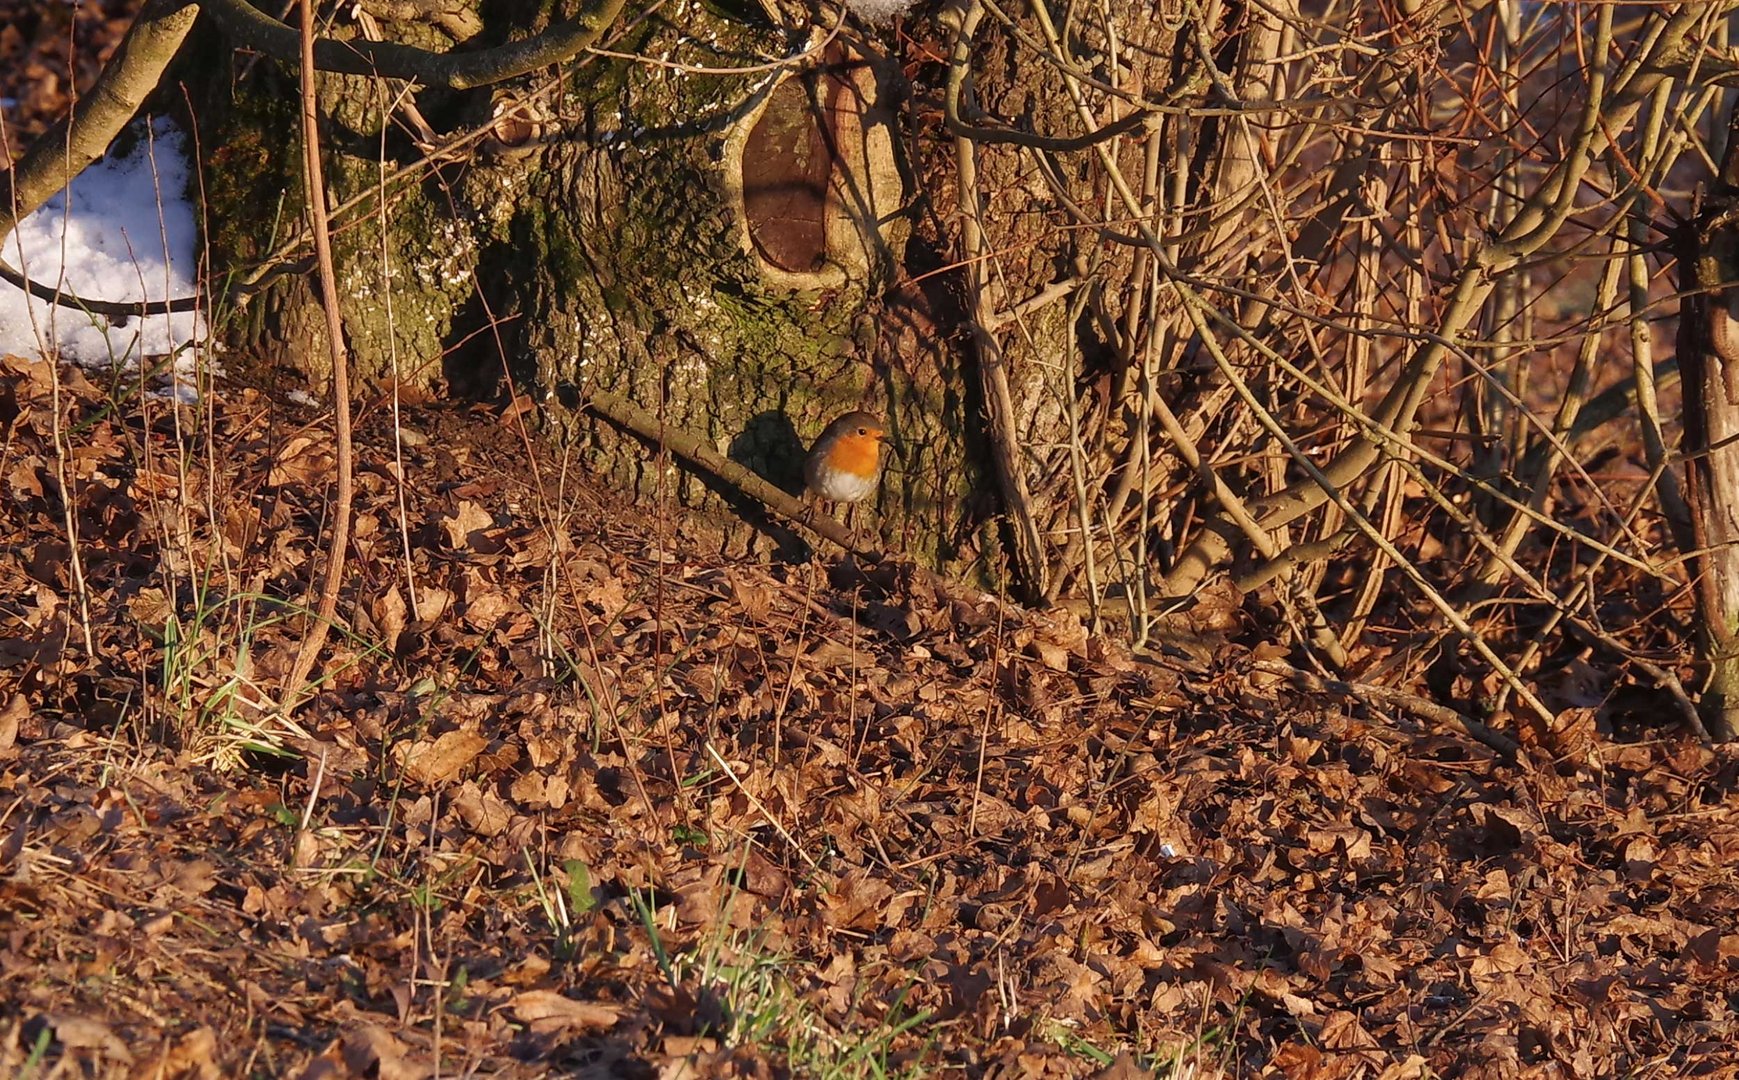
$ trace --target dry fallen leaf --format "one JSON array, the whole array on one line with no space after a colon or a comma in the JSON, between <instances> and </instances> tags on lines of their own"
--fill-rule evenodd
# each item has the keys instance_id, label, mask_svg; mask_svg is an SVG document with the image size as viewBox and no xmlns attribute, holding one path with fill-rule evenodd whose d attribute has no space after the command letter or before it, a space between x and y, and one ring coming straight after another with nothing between
<instances>
[{"instance_id":1,"label":"dry fallen leaf","mask_svg":"<svg viewBox=\"0 0 1739 1080\"><path fill-rule=\"evenodd\" d=\"M122 1062L132 1063L133 1057L127 1045L106 1022L86 1016L59 1013L50 1015L49 1020L56 1040L69 1049L91 1050Z\"/></svg>"},{"instance_id":2,"label":"dry fallen leaf","mask_svg":"<svg viewBox=\"0 0 1739 1080\"><path fill-rule=\"evenodd\" d=\"M346 1033L343 1042L343 1055L345 1063L357 1074L373 1074L383 1080L420 1080L433 1074L433 1068L429 1065L412 1059L412 1050L408 1044L378 1024L366 1023Z\"/></svg>"},{"instance_id":3,"label":"dry fallen leaf","mask_svg":"<svg viewBox=\"0 0 1739 1080\"><path fill-rule=\"evenodd\" d=\"M553 991L543 990L528 990L515 995L508 1006L520 1022L542 1026L545 1030L552 1024L558 1027L585 1030L600 1030L614 1026L622 1012L620 1006L606 1003L579 1001Z\"/></svg>"},{"instance_id":4,"label":"dry fallen leaf","mask_svg":"<svg viewBox=\"0 0 1739 1080\"><path fill-rule=\"evenodd\" d=\"M453 781L488 745L488 741L474 732L461 730L448 732L434 739L399 745L395 750L395 755L405 776L412 781L423 786L434 786Z\"/></svg>"},{"instance_id":5,"label":"dry fallen leaf","mask_svg":"<svg viewBox=\"0 0 1739 1080\"><path fill-rule=\"evenodd\" d=\"M494 518L482 505L468 500L461 500L456 510L440 519L451 548L458 551L466 551L472 547L472 534L491 528L494 524Z\"/></svg>"}]
</instances>

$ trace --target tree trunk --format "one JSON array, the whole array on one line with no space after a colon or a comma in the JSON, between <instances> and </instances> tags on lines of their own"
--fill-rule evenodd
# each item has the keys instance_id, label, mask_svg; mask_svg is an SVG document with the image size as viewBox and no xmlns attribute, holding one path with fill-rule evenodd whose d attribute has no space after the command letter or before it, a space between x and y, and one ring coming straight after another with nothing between
<instances>
[{"instance_id":1,"label":"tree trunk","mask_svg":"<svg viewBox=\"0 0 1739 1080\"><path fill-rule=\"evenodd\" d=\"M965 457L961 396L924 289L887 293L889 282L916 275L905 267L906 197L892 110L897 71L869 41L787 34L720 16L697 4L676 25L654 16L606 48L690 64L690 70L591 55L510 90L406 93L383 80L323 74L321 86L345 322L360 376L487 396L508 380L541 396L563 384L609 391L712 443L786 489L800 488L803 450L832 416L861 406L886 415L899 450L881 494L879 524L891 545L938 564L972 552L956 514L976 481ZM245 266L292 242L300 226L291 115L293 72L237 52L228 67L185 64L182 77L196 86L210 236L221 263ZM244 353L295 370L319 386L318 307L303 278L291 277L250 303L238 325ZM664 493L692 506L706 501L705 480L662 471L645 447L590 419L582 424L595 463L640 498ZM487 43L537 26L502 28L464 11L435 22L393 21L386 6L368 4L384 37L437 50ZM425 122L438 145L455 134L478 134L432 165L406 132ZM807 47L806 60L781 69L763 62ZM739 549L750 534L720 515L730 545ZM692 67L748 69L739 75L692 71ZM327 31L336 38L359 30L341 24Z\"/></svg>"},{"instance_id":2,"label":"tree trunk","mask_svg":"<svg viewBox=\"0 0 1739 1080\"><path fill-rule=\"evenodd\" d=\"M1700 706L1704 724L1714 738L1728 740L1739 736L1739 228L1734 222L1739 205L1739 109L1731 117L1720 189L1678 233L1681 303L1678 344L1684 391L1684 427L1685 493L1691 519L1688 565L1694 590L1699 642L1708 673Z\"/></svg>"}]
</instances>

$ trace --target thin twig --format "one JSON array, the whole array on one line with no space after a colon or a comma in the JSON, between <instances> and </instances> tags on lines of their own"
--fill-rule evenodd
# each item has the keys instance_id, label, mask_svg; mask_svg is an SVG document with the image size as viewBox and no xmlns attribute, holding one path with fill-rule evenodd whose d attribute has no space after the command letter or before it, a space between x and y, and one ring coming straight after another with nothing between
<instances>
[{"instance_id":1,"label":"thin twig","mask_svg":"<svg viewBox=\"0 0 1739 1080\"><path fill-rule=\"evenodd\" d=\"M353 505L353 449L351 425L349 369L326 206L326 195L320 151L319 121L314 60L313 0L301 0L300 102L307 203L313 237L332 374L336 476L330 535L318 608L306 632L298 656L284 690L283 711L288 714L298 707L330 626L336 621Z\"/></svg>"},{"instance_id":2,"label":"thin twig","mask_svg":"<svg viewBox=\"0 0 1739 1080\"><path fill-rule=\"evenodd\" d=\"M757 796L746 788L729 764L708 740L704 745L708 754L732 782L738 790L812 870L820 870L819 863L804 850Z\"/></svg>"}]
</instances>

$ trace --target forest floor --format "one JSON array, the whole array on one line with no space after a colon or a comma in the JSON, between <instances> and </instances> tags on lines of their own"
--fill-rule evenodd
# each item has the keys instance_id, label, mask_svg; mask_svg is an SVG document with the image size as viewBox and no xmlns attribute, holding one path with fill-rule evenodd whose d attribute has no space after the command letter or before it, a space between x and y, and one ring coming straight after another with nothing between
<instances>
[{"instance_id":1,"label":"forest floor","mask_svg":"<svg viewBox=\"0 0 1739 1080\"><path fill-rule=\"evenodd\" d=\"M527 411L368 403L359 428L357 526L320 694L288 722L273 707L306 625L297 612L323 552L333 455L329 416L241 386L182 411L74 371L0 360L0 1076L1112 1076L1348 1078L1739 1076L1739 758L1665 727L1608 722L1599 673L1568 664L1547 693L1557 725L1505 725L1517 755L1405 694L1328 687L1291 675L1279 627L1213 593L1150 650L887 564L762 563L721 554L678 506L627 507L523 425ZM0 0L0 83L13 151L64 111L116 43L134 5Z\"/></svg>"},{"instance_id":2,"label":"forest floor","mask_svg":"<svg viewBox=\"0 0 1739 1080\"><path fill-rule=\"evenodd\" d=\"M82 0L76 4L55 0L0 0L0 121L0 169L8 168L11 155L18 154L68 111L75 96L88 90L125 35L141 0Z\"/></svg>"},{"instance_id":3,"label":"forest floor","mask_svg":"<svg viewBox=\"0 0 1739 1080\"><path fill-rule=\"evenodd\" d=\"M305 628L294 612L322 555L334 449L329 416L238 386L190 411L16 358L0 363L0 485L7 507L0 559L0 1074L114 1076L900 1076L1669 1077L1739 1075L1739 760L1673 729L1608 731L1596 707L1565 707L1560 725L1522 729L1513 759L1407 699L1304 689L1246 608L1207 599L1170 639L1139 655L1065 614L1026 611L890 564L757 563L692 540L681 508L622 506L549 442L525 435L529 411L366 402L359 421L356 532L321 691L290 723L271 709Z\"/></svg>"}]
</instances>

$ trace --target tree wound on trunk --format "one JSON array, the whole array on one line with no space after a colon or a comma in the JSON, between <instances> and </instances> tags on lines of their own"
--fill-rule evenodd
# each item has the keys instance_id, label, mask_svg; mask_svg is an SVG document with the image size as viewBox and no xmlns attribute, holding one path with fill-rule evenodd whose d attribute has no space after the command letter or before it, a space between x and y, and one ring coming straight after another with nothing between
<instances>
[{"instance_id":1,"label":"tree wound on trunk","mask_svg":"<svg viewBox=\"0 0 1739 1080\"><path fill-rule=\"evenodd\" d=\"M836 163L832 80L824 76L817 79L787 79L776 88L748 134L741 162L742 211L756 254L779 269L807 274L821 269L827 259L826 216L829 189Z\"/></svg>"},{"instance_id":2,"label":"tree wound on trunk","mask_svg":"<svg viewBox=\"0 0 1739 1080\"><path fill-rule=\"evenodd\" d=\"M891 262L880 223L900 206L901 182L894 158L887 84L874 63L837 41L827 48L817 66L787 74L734 129L725 146L724 180L738 219L742 248L754 258L764 280L794 288L831 288L880 276Z\"/></svg>"}]
</instances>

